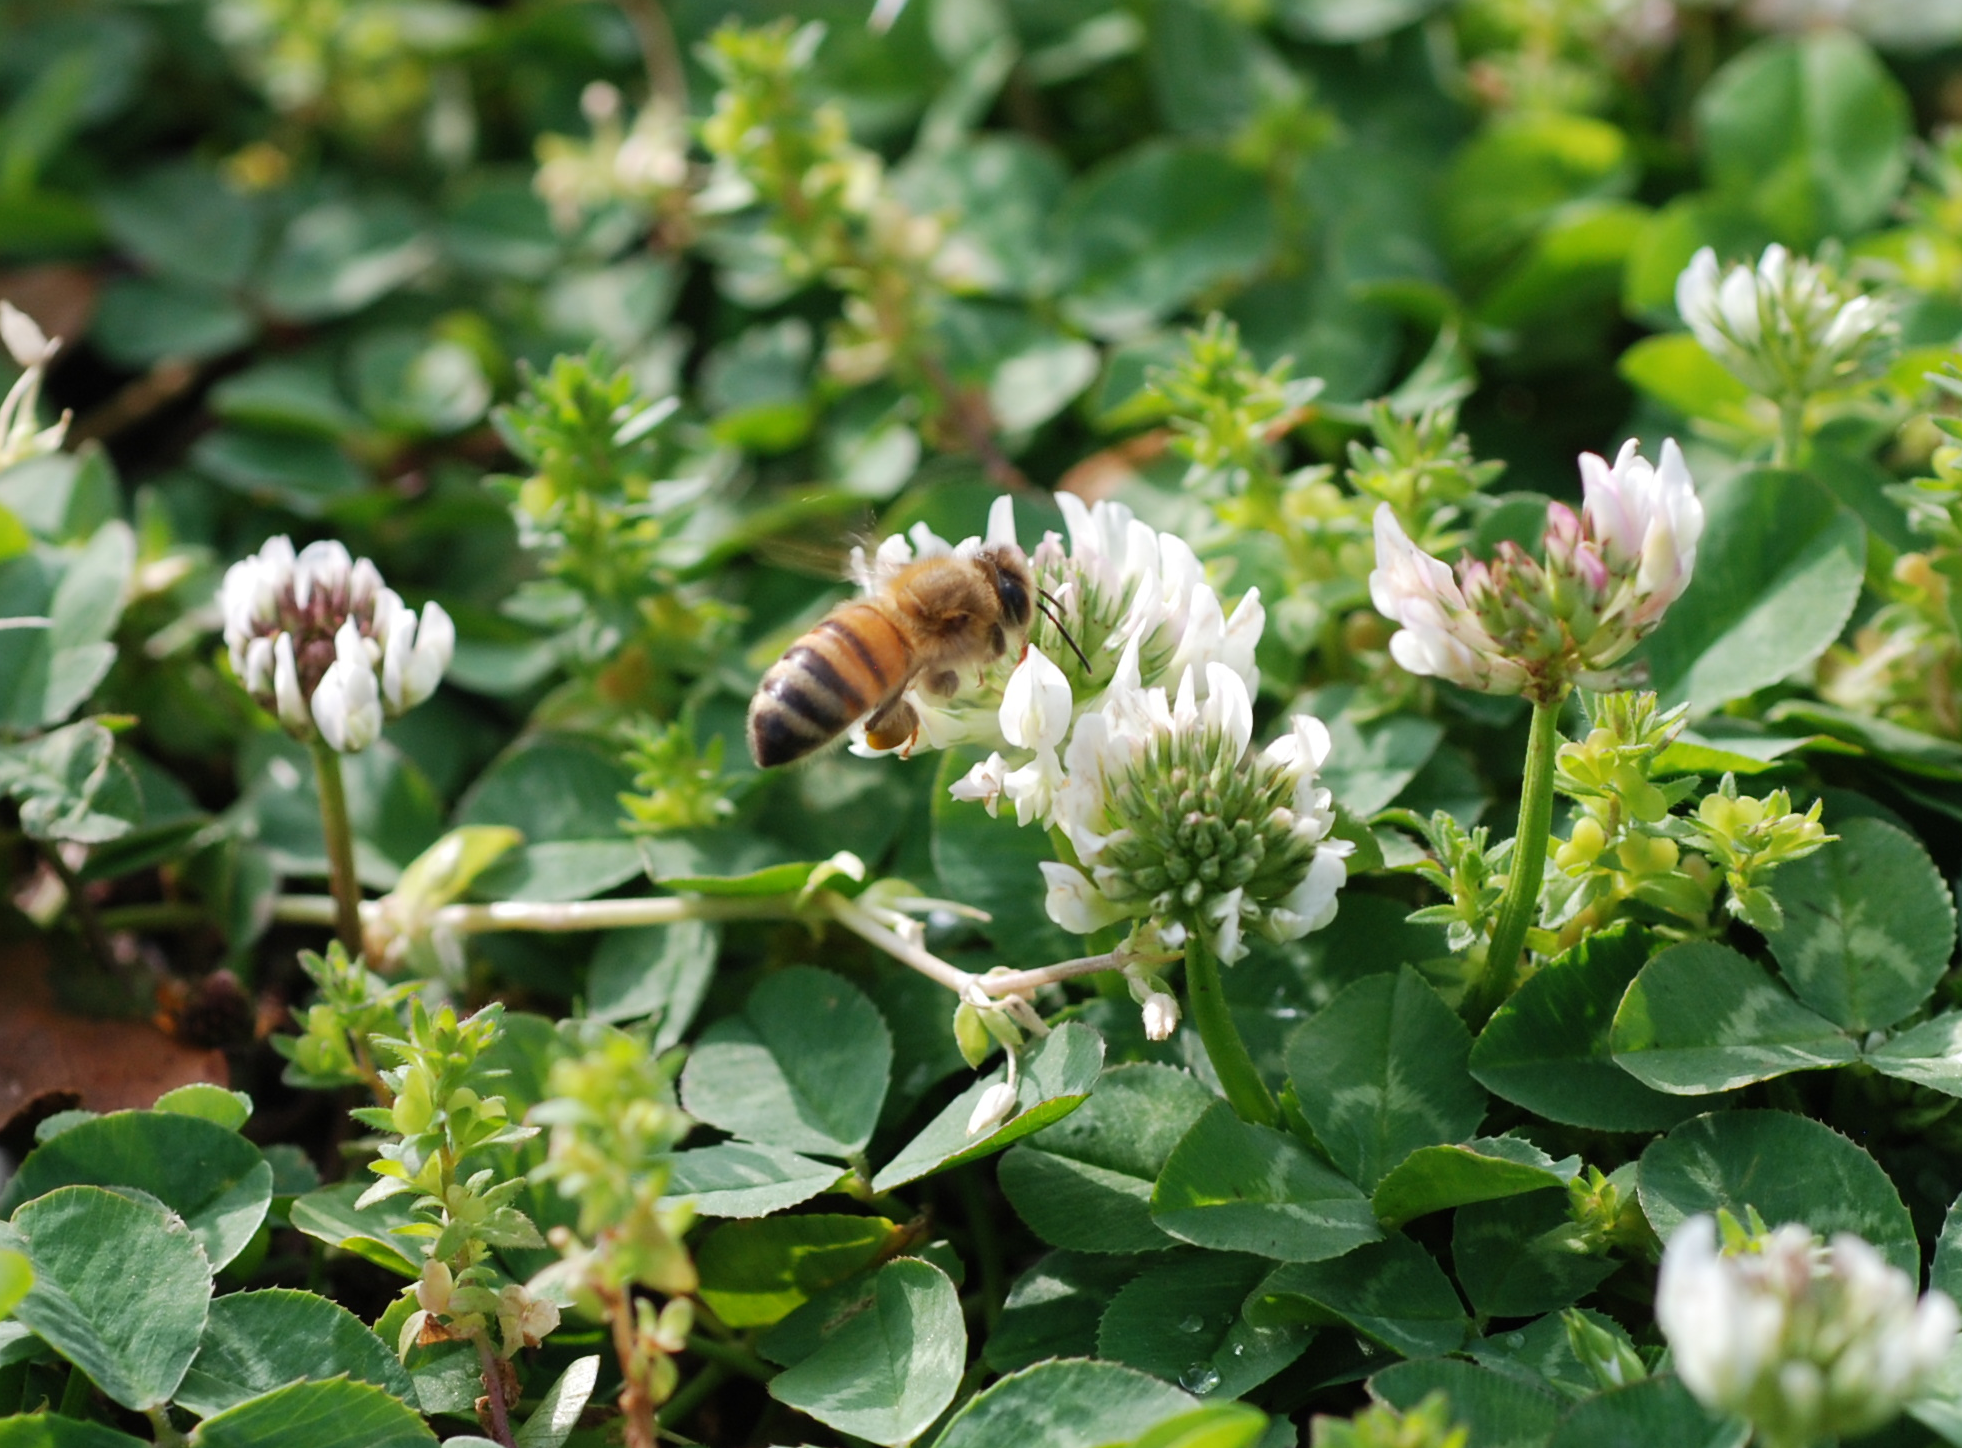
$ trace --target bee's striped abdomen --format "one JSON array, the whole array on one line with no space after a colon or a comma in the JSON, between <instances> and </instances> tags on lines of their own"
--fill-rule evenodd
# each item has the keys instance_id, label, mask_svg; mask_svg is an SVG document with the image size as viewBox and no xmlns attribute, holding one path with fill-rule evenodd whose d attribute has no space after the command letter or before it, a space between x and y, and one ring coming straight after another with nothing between
<instances>
[{"instance_id":1,"label":"bee's striped abdomen","mask_svg":"<svg viewBox=\"0 0 1962 1448\"><path fill-rule=\"evenodd\" d=\"M862 602L849 605L824 620L790 647L762 678L749 712L749 739L753 758L763 768L787 763L817 749L902 687L909 675L910 648L904 636L879 608Z\"/></svg>"}]
</instances>

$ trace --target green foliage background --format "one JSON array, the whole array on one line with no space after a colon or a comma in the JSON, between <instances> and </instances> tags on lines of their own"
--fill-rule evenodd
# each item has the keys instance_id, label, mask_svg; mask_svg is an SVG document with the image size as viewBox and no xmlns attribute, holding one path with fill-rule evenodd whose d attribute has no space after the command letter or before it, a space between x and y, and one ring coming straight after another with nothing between
<instances>
[{"instance_id":1,"label":"green foliage background","mask_svg":"<svg viewBox=\"0 0 1962 1448\"><path fill-rule=\"evenodd\" d=\"M854 3L375 0L14 0L0 15L0 292L62 336L42 419L73 409L67 450L0 470L0 648L0 951L45 952L59 1004L77 1016L168 1017L181 1039L226 1049L235 1088L86 1120L52 1097L0 1136L0 1444L404 1444L477 1431L478 1363L456 1342L397 1347L420 1257L402 1198L357 1206L375 1147L424 1128L347 1114L374 1066L266 1041L305 1028L318 930L276 910L327 874L311 762L231 677L212 603L225 567L275 534L345 540L412 603L440 600L460 634L444 689L347 765L359 874L371 893L546 904L654 895L735 900L722 919L569 934L483 933L386 962L435 1004L505 1008L472 1083L522 1120L606 1022L679 1057L635 1080L697 1120L664 1190L692 1200L698 1329L681 1335L673 1430L702 1443L1170 1444L1425 1443L1738 1443L1669 1375L1650 1307L1659 1239L1717 1206L1864 1235L1896 1265L1957 1289L1954 867L1962 837L1958 462L1936 425L1962 394L1931 381L1962 331L1962 23L1939 3L1853 6L1848 29L1786 7L1530 0L911 0L883 31ZM1193 1034L1148 1043L1121 982L1050 988L1008 1124L973 1141L963 1129L979 1096L940 986L784 905L836 853L993 918L931 917L926 939L965 970L1034 967L1085 953L1043 913L1040 837L946 798L969 760L822 758L766 777L745 757L741 717L760 671L835 600L848 546L921 523L960 539L1008 488L1025 544L1061 524L1055 488L1122 502L1195 546L1223 596L1263 591L1261 727L1312 709L1336 735L1327 780L1363 848L1331 928L1229 970L1232 1012L1284 1107L1281 1131L1237 1119ZM1639 751L1650 854L1554 870L1532 975L1489 1022L1460 1020L1482 877L1437 832L1512 829L1527 711L1396 670L1367 595L1373 498L1418 498L1442 552L1536 538L1546 498L1577 500L1576 454L1679 437L1711 517L1692 588L1643 655L1662 704L1688 706L1688 732ZM1699 246L1746 261L1771 242L1828 259L1895 309L1899 350L1885 373L1812 398L1802 454L1771 464L1781 419L1680 330L1674 284ZM1773 903L1733 918L1675 861L1738 790L1821 810L1835 844L1766 876ZM524 1444L608 1442L621 1372L598 1319L574 1315L516 1358ZM546 1148L492 1120L468 1148L540 1230L576 1221L579 1191L536 1175ZM517 829L441 891L405 871L453 828ZM1947 1388L1870 1443L1962 1443L1962 1407ZM335 1007L394 1037L409 993L351 979ZM513 1226L483 1256L497 1283L524 1282L556 1254ZM1652 1375L1611 1388L1576 1320ZM1410 1416L1343 1426L1368 1397ZM104 1275L102 1241L142 1270Z\"/></svg>"}]
</instances>

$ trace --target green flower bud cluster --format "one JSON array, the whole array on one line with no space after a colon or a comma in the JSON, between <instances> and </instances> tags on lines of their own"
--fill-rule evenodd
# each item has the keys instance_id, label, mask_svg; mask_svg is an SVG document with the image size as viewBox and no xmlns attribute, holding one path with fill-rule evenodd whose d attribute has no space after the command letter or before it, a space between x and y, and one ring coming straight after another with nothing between
<instances>
[{"instance_id":1,"label":"green flower bud cluster","mask_svg":"<svg viewBox=\"0 0 1962 1448\"><path fill-rule=\"evenodd\" d=\"M1416 867L1419 874L1449 898L1449 903L1420 909L1408 917L1412 922L1439 925L1447 931L1447 943L1454 952L1464 952L1485 941L1502 897L1505 879L1504 864L1512 845L1510 840L1488 847L1488 830L1482 826L1467 831L1447 812L1436 811L1428 821L1414 821L1431 846L1432 854Z\"/></svg>"},{"instance_id":2,"label":"green flower bud cluster","mask_svg":"<svg viewBox=\"0 0 1962 1448\"><path fill-rule=\"evenodd\" d=\"M690 726L678 720L663 729L648 725L630 733L626 762L634 771L634 792L618 796L626 817L622 824L630 833L647 834L714 826L734 813L735 805L726 792L729 782L722 772L724 741L718 734L698 751Z\"/></svg>"},{"instance_id":3,"label":"green flower bud cluster","mask_svg":"<svg viewBox=\"0 0 1962 1448\"><path fill-rule=\"evenodd\" d=\"M1447 1397L1441 1392L1432 1392L1404 1414L1382 1403L1371 1407L1347 1421L1318 1415L1312 1422L1312 1448L1468 1448L1469 1429L1453 1423Z\"/></svg>"},{"instance_id":4,"label":"green flower bud cluster","mask_svg":"<svg viewBox=\"0 0 1962 1448\"><path fill-rule=\"evenodd\" d=\"M1636 1169L1633 1162L1609 1174L1589 1166L1568 1184L1570 1221L1578 1228L1585 1250L1596 1256L1615 1249L1654 1258L1659 1256L1661 1246L1639 1205L1635 1188Z\"/></svg>"},{"instance_id":5,"label":"green flower bud cluster","mask_svg":"<svg viewBox=\"0 0 1962 1448\"><path fill-rule=\"evenodd\" d=\"M283 1076L286 1083L310 1089L330 1089L362 1083L385 1093L369 1042L377 1036L401 1032L401 1007L421 986L417 980L390 984L351 958L337 941L330 944L325 955L301 951L298 961L317 988L318 997L300 1019L300 1035L275 1034L270 1042L290 1062Z\"/></svg>"},{"instance_id":6,"label":"green flower bud cluster","mask_svg":"<svg viewBox=\"0 0 1962 1448\"><path fill-rule=\"evenodd\" d=\"M1153 373L1146 395L1169 414L1176 450L1191 463L1184 486L1207 497L1226 498L1277 482L1274 445L1302 416L1307 404L1323 389L1321 379L1290 379L1285 358L1262 371L1240 343L1237 326L1214 313L1200 330L1188 334L1186 351L1173 366Z\"/></svg>"},{"instance_id":7,"label":"green flower bud cluster","mask_svg":"<svg viewBox=\"0 0 1962 1448\"><path fill-rule=\"evenodd\" d=\"M1373 447L1353 439L1348 446L1348 481L1362 499L1389 503L1414 538L1430 552L1449 551L1463 540L1445 529L1458 516L1458 505L1489 487L1505 471L1504 461L1477 461L1468 438L1458 431L1458 412L1455 403L1430 408L1414 416L1400 413L1385 399L1368 405L1366 416L1374 438Z\"/></svg>"},{"instance_id":8,"label":"green flower bud cluster","mask_svg":"<svg viewBox=\"0 0 1962 1448\"><path fill-rule=\"evenodd\" d=\"M1778 865L1807 856L1834 838L1821 824L1822 801L1816 800L1803 815L1792 809L1788 792L1779 788L1761 799L1738 795L1735 776L1725 775L1717 791L1701 800L1695 818L1687 823L1695 844L1723 869L1730 896L1728 910L1762 931L1776 930L1783 922L1783 910L1763 882Z\"/></svg>"},{"instance_id":9,"label":"green flower bud cluster","mask_svg":"<svg viewBox=\"0 0 1962 1448\"><path fill-rule=\"evenodd\" d=\"M1096 875L1106 894L1119 904L1141 903L1150 916L1200 930L1220 916L1230 892L1244 892L1235 907L1244 912L1283 901L1304 881L1316 849L1294 830L1295 774L1258 758L1228 759L1220 738L1211 732L1194 735L1175 732L1156 736L1143 756L1120 775L1110 793L1109 814L1121 827L1102 853Z\"/></svg>"},{"instance_id":10,"label":"green flower bud cluster","mask_svg":"<svg viewBox=\"0 0 1962 1448\"><path fill-rule=\"evenodd\" d=\"M1664 752L1682 727L1684 709L1660 710L1652 693L1623 693L1586 697L1593 725L1585 739L1560 746L1554 786L1577 803L1567 837L1555 842L1542 922L1563 948L1640 905L1670 918L1676 929L1708 934L1719 888L1728 887L1727 911L1762 929L1775 928L1783 916L1765 881L1776 866L1809 853L1830 839L1819 822L1819 805L1804 815L1792 811L1788 793L1777 789L1761 799L1739 796L1734 776L1729 776L1686 817L1671 813L1699 788L1696 776L1657 780Z\"/></svg>"},{"instance_id":11,"label":"green flower bud cluster","mask_svg":"<svg viewBox=\"0 0 1962 1448\"><path fill-rule=\"evenodd\" d=\"M620 1403L630 1417L648 1413L672 1396L679 1379L674 1357L684 1349L694 1318L695 1267L681 1239L693 1221L690 1207L661 1205L671 1174L671 1154L693 1124L675 1103L673 1083L680 1055L657 1056L642 1035L590 1024L576 1053L554 1063L547 1081L551 1097L532 1110L531 1119L550 1130L547 1160L531 1174L579 1207L574 1227L558 1226L549 1234L562 1259L528 1284L534 1290L563 1292L586 1314L612 1322L625 1382ZM671 1300L658 1306L636 1290L667 1294Z\"/></svg>"},{"instance_id":12,"label":"green flower bud cluster","mask_svg":"<svg viewBox=\"0 0 1962 1448\"><path fill-rule=\"evenodd\" d=\"M1649 1374L1648 1367L1628 1339L1600 1325L1579 1309L1569 1308L1561 1314L1570 1350L1603 1392L1645 1380Z\"/></svg>"}]
</instances>

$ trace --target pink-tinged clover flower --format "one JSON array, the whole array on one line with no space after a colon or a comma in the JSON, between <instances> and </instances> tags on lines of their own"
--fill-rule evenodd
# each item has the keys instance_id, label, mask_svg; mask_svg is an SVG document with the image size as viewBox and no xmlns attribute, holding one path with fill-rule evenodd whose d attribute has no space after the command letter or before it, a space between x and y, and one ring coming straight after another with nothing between
<instances>
[{"instance_id":1,"label":"pink-tinged clover flower","mask_svg":"<svg viewBox=\"0 0 1962 1448\"><path fill-rule=\"evenodd\" d=\"M453 655L456 631L447 613L432 600L417 615L387 586L370 560L352 558L344 546L332 540L313 543L296 553L288 537L276 536L228 570L219 597L225 640L234 672L246 689L298 739L320 738L339 753L357 753L375 743L386 720L404 713L432 696Z\"/></svg>"},{"instance_id":2,"label":"pink-tinged clover flower","mask_svg":"<svg viewBox=\"0 0 1962 1448\"><path fill-rule=\"evenodd\" d=\"M1655 628L1689 584L1705 516L1680 451L1672 440L1664 442L1658 466L1641 457L1631 439L1612 465L1592 453L1580 458L1585 502L1579 515L1562 503L1550 504L1540 560L1510 542L1501 543L1490 563L1468 558L1454 570L1409 539L1387 503L1375 515L1377 565L1369 581L1376 609L1401 626L1390 642L1391 655L1409 672L1443 678L1479 692L1525 695L1537 702L1555 701L1576 684L1605 689L1626 686L1628 672L1614 667Z\"/></svg>"}]
</instances>

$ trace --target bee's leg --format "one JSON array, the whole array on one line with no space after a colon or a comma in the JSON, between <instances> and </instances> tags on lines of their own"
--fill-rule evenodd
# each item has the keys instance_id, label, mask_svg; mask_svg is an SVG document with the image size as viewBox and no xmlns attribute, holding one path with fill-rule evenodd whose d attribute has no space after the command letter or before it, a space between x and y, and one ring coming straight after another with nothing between
<instances>
[{"instance_id":1,"label":"bee's leg","mask_svg":"<svg viewBox=\"0 0 1962 1448\"><path fill-rule=\"evenodd\" d=\"M913 706L900 694L884 705L869 718L866 725L866 742L874 749L887 750L911 745L919 731L919 718Z\"/></svg>"},{"instance_id":2,"label":"bee's leg","mask_svg":"<svg viewBox=\"0 0 1962 1448\"><path fill-rule=\"evenodd\" d=\"M990 637L990 659L999 659L1007 652L1007 636L1001 625L997 624L992 627Z\"/></svg>"},{"instance_id":3,"label":"bee's leg","mask_svg":"<svg viewBox=\"0 0 1962 1448\"><path fill-rule=\"evenodd\" d=\"M951 697L958 692L960 680L956 670L946 669L928 673L919 680L919 686L929 693L939 697Z\"/></svg>"}]
</instances>

